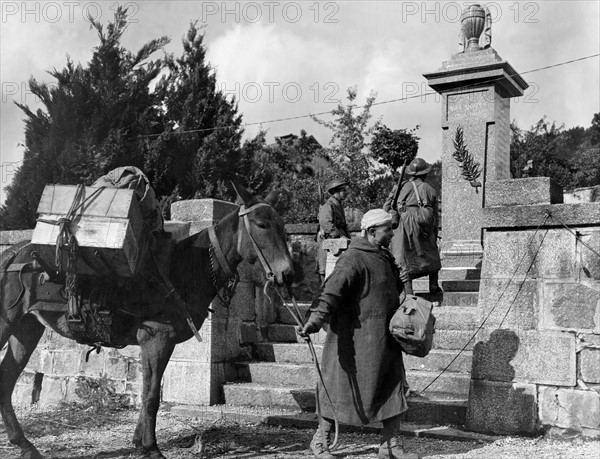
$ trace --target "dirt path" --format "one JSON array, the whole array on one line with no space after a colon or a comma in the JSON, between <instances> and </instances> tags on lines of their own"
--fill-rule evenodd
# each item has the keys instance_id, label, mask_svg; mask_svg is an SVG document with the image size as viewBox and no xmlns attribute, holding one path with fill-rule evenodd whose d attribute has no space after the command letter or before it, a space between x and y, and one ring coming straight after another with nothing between
<instances>
[{"instance_id":1,"label":"dirt path","mask_svg":"<svg viewBox=\"0 0 600 459\"><path fill-rule=\"evenodd\" d=\"M308 447L313 431L303 429L281 428L220 420L215 421L197 420L176 416L166 411L160 410L157 427L158 442L164 454L170 459L200 459L219 458L228 459L255 458L294 459L311 457ZM132 410L95 414L93 409L83 410L72 407L66 407L59 410L44 412L29 411L20 413L24 429L30 438L47 458L112 459L137 457L130 443L138 413ZM576 440L570 441L560 441L543 438L536 439L513 437L507 437L492 443L464 442L414 438L406 438L406 446L426 458L474 458L563 459L584 458L597 459L600 455L600 442ZM340 457L373 459L377 458L378 434L341 434L341 446L336 452ZM0 459L19 459L19 451L8 443L3 426L0 430Z\"/></svg>"}]
</instances>

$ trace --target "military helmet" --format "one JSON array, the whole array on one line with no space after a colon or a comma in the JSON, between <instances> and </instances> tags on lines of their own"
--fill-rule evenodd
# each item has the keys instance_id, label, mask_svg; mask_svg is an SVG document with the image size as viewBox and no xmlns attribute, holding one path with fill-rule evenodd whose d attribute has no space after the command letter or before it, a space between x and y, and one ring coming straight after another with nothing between
<instances>
[{"instance_id":1,"label":"military helmet","mask_svg":"<svg viewBox=\"0 0 600 459\"><path fill-rule=\"evenodd\" d=\"M424 159L420 158L415 158L409 165L406 171L407 174L415 176L427 174L431 169L431 165L428 164Z\"/></svg>"},{"instance_id":2,"label":"military helmet","mask_svg":"<svg viewBox=\"0 0 600 459\"><path fill-rule=\"evenodd\" d=\"M327 184L326 191L330 194L331 194L335 193L336 189L344 186L348 185L348 182L340 179L333 179L332 181Z\"/></svg>"}]
</instances>

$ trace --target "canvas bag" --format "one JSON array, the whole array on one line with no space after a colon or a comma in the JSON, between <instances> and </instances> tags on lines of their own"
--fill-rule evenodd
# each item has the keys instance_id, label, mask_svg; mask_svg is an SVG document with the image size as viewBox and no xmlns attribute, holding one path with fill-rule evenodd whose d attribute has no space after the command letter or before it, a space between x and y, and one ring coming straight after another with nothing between
<instances>
[{"instance_id":1,"label":"canvas bag","mask_svg":"<svg viewBox=\"0 0 600 459\"><path fill-rule=\"evenodd\" d=\"M436 319L432 313L433 303L419 297L412 295L406 295L404 302L400 305L390 321L389 328L390 332L405 353L419 357L424 357L428 355L433 345L433 338Z\"/></svg>"},{"instance_id":2,"label":"canvas bag","mask_svg":"<svg viewBox=\"0 0 600 459\"><path fill-rule=\"evenodd\" d=\"M426 232L430 230L433 225L434 221L433 214L433 210L423 202L418 192L418 189L414 181L411 181L417 200L418 205L417 220L418 225Z\"/></svg>"}]
</instances>

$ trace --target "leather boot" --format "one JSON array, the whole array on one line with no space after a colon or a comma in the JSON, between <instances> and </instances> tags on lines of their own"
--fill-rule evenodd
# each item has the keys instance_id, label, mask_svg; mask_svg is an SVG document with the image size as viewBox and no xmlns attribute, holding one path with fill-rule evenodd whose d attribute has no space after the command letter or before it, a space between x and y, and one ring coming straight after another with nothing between
<instances>
[{"instance_id":1,"label":"leather boot","mask_svg":"<svg viewBox=\"0 0 600 459\"><path fill-rule=\"evenodd\" d=\"M408 453L404 448L403 441L400 435L399 435L401 423L401 415L391 417L382 421L383 425L382 434L382 442L379 449L378 455L378 459L421 459L420 456L414 453Z\"/></svg>"},{"instance_id":2,"label":"leather boot","mask_svg":"<svg viewBox=\"0 0 600 459\"><path fill-rule=\"evenodd\" d=\"M442 290L440 286L438 281L439 277L439 271L436 271L436 272L429 275L429 290L431 294L437 294L442 293Z\"/></svg>"},{"instance_id":3,"label":"leather boot","mask_svg":"<svg viewBox=\"0 0 600 459\"><path fill-rule=\"evenodd\" d=\"M314 455L315 459L338 459L338 457L330 453L328 445L331 444L331 434L334 427L333 423L326 419L321 419L320 421L322 428L320 426L316 431L310 444L310 448ZM321 435L321 430L324 432L326 441L324 442Z\"/></svg>"},{"instance_id":4,"label":"leather boot","mask_svg":"<svg viewBox=\"0 0 600 459\"><path fill-rule=\"evenodd\" d=\"M378 454L378 459L421 459L421 456L415 453L411 453L407 452L404 448L402 439L398 435L382 442L380 446Z\"/></svg>"}]
</instances>

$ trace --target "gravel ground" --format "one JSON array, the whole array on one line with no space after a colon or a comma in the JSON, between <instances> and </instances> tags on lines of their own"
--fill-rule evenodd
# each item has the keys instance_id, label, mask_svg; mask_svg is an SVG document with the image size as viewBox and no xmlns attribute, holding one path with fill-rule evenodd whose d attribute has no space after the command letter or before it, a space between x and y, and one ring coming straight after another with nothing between
<instances>
[{"instance_id":1,"label":"gravel ground","mask_svg":"<svg viewBox=\"0 0 600 459\"><path fill-rule=\"evenodd\" d=\"M158 420L157 429L158 444L169 459L250 458L293 459L311 457L308 447L313 431L304 429L282 428L223 420L211 421L179 417L161 409ZM92 409L83 410L72 406L45 412L21 412L20 416L25 432L46 458L112 459L137 457L130 443L138 413L132 409L115 412L98 412ZM406 437L405 442L407 448L427 458L540 458L545 459L600 458L600 442L577 439L569 441L537 438L505 437L492 443L485 443L470 441L448 441ZM379 435L348 433L340 436L340 448L335 451L340 457L373 459L377 457ZM8 443L3 425L0 431L0 459L19 459L19 451Z\"/></svg>"}]
</instances>

